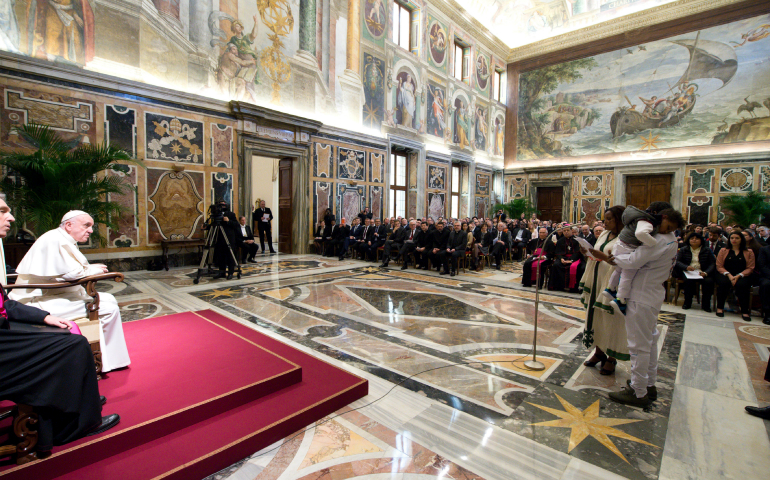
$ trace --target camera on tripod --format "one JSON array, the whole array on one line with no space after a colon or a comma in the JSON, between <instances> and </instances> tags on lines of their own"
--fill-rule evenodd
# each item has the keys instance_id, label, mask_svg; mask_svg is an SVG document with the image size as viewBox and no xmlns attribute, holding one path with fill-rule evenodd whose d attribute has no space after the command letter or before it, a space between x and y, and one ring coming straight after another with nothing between
<instances>
[{"instance_id":1,"label":"camera on tripod","mask_svg":"<svg viewBox=\"0 0 770 480\"><path fill-rule=\"evenodd\" d=\"M210 225L218 225L222 223L225 214L227 210L225 206L218 203L214 203L209 206L209 217L206 223Z\"/></svg>"}]
</instances>

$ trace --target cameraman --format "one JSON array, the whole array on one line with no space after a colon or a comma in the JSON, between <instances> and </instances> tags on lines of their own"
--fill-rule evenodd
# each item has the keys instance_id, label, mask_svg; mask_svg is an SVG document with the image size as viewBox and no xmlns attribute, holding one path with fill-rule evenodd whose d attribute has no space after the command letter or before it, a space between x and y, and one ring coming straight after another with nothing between
<instances>
[{"instance_id":1,"label":"cameraman","mask_svg":"<svg viewBox=\"0 0 770 480\"><path fill-rule=\"evenodd\" d=\"M232 279L235 265L235 260L231 251L228 247L227 240L231 248L236 248L236 234L239 228L239 224L235 213L231 212L227 203L223 200L219 200L215 206L219 208L212 209L212 214L210 218L211 223L208 228L216 227L219 219L221 218L220 224L223 228L225 236L221 235L217 235L217 240L214 249L214 262L219 269L219 274L214 277L214 279L225 278L228 280ZM224 273L227 269L227 274Z\"/></svg>"}]
</instances>

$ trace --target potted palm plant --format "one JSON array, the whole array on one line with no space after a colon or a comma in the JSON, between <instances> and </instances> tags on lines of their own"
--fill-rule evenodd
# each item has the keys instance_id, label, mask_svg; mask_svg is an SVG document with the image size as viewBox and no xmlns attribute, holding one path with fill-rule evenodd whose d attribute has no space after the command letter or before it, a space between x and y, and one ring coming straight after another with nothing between
<instances>
[{"instance_id":1,"label":"potted palm plant","mask_svg":"<svg viewBox=\"0 0 770 480\"><path fill-rule=\"evenodd\" d=\"M31 123L15 127L16 133L35 150L0 152L0 166L4 167L5 176L0 183L0 187L7 197L7 202L13 210L17 227L23 226L37 236L58 226L61 218L68 210L84 210L92 216L96 225L103 225L115 230L122 208L116 201L108 201L108 194L124 194L136 189L125 182L122 176L104 174L109 169L120 171L127 167L119 162L130 162L142 166L141 162L119 148L102 144L76 144L64 140L48 126ZM105 239L96 227L91 237L103 246L107 244Z\"/></svg>"},{"instance_id":2,"label":"potted palm plant","mask_svg":"<svg viewBox=\"0 0 770 480\"><path fill-rule=\"evenodd\" d=\"M770 198L767 194L756 191L750 191L744 195L731 195L725 196L720 199L720 206L722 211L725 215L725 220L731 224L737 224L746 229L749 225L767 221L767 217L770 216L770 205L766 200Z\"/></svg>"},{"instance_id":3,"label":"potted palm plant","mask_svg":"<svg viewBox=\"0 0 770 480\"><path fill-rule=\"evenodd\" d=\"M504 204L498 204L493 207L493 212L496 212L501 209L504 211L509 218L518 220L523 213L527 217L533 214L539 214L540 212L535 209L527 198L518 198Z\"/></svg>"}]
</instances>

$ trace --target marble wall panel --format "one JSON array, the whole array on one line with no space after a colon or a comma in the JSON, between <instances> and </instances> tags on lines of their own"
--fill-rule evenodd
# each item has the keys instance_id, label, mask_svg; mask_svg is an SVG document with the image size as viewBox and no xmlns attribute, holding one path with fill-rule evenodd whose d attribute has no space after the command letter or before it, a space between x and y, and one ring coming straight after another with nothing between
<instances>
[{"instance_id":1,"label":"marble wall panel","mask_svg":"<svg viewBox=\"0 0 770 480\"><path fill-rule=\"evenodd\" d=\"M447 187L447 170L445 166L431 165L429 163L428 167L427 184L427 188L432 189L445 190Z\"/></svg>"},{"instance_id":2,"label":"marble wall panel","mask_svg":"<svg viewBox=\"0 0 770 480\"><path fill-rule=\"evenodd\" d=\"M474 215L478 217L488 217L488 213L490 206L488 197L475 197L475 211Z\"/></svg>"},{"instance_id":3,"label":"marble wall panel","mask_svg":"<svg viewBox=\"0 0 770 480\"><path fill-rule=\"evenodd\" d=\"M446 203L445 201L446 197L446 193L427 193L427 215L435 219L446 216Z\"/></svg>"},{"instance_id":4,"label":"marble wall panel","mask_svg":"<svg viewBox=\"0 0 770 480\"><path fill-rule=\"evenodd\" d=\"M203 219L203 198L204 176L203 172L190 171L178 172L156 168L147 168L148 214L148 244L158 244L163 239L172 239L202 238L202 232L199 227Z\"/></svg>"},{"instance_id":5,"label":"marble wall panel","mask_svg":"<svg viewBox=\"0 0 770 480\"><path fill-rule=\"evenodd\" d=\"M754 179L754 167L745 166L747 167L741 167L723 168L720 177L720 193L740 193L752 190Z\"/></svg>"},{"instance_id":6,"label":"marble wall panel","mask_svg":"<svg viewBox=\"0 0 770 480\"><path fill-rule=\"evenodd\" d=\"M595 221L601 220L601 213L603 204L601 196L598 198L582 198L580 209L581 213L577 221L582 223L584 222L592 226Z\"/></svg>"},{"instance_id":7,"label":"marble wall panel","mask_svg":"<svg viewBox=\"0 0 770 480\"><path fill-rule=\"evenodd\" d=\"M486 173L476 173L475 190L475 194L478 195L488 196L490 194L491 176Z\"/></svg>"},{"instance_id":8,"label":"marble wall panel","mask_svg":"<svg viewBox=\"0 0 770 480\"><path fill-rule=\"evenodd\" d=\"M204 152L204 133L203 122L188 119L181 117L171 116L157 113L145 112L145 155L147 159L175 162L180 162L196 164L203 164Z\"/></svg>"},{"instance_id":9,"label":"marble wall panel","mask_svg":"<svg viewBox=\"0 0 770 480\"><path fill-rule=\"evenodd\" d=\"M586 222L592 225L597 220L602 219L604 211L613 203L613 185L614 173L610 171L590 171L572 174L572 186L570 190L571 199L571 214L568 218L577 223Z\"/></svg>"},{"instance_id":10,"label":"marble wall panel","mask_svg":"<svg viewBox=\"0 0 770 480\"><path fill-rule=\"evenodd\" d=\"M351 186L341 183L337 185L337 204L339 209L339 213L337 219L345 218L349 226L352 221L363 209L365 205L365 186Z\"/></svg>"},{"instance_id":11,"label":"marble wall panel","mask_svg":"<svg viewBox=\"0 0 770 480\"><path fill-rule=\"evenodd\" d=\"M714 204L714 196L697 195L697 196L688 197L687 210L687 221L690 223L705 225L710 221Z\"/></svg>"},{"instance_id":12,"label":"marble wall panel","mask_svg":"<svg viewBox=\"0 0 770 480\"><path fill-rule=\"evenodd\" d=\"M112 146L116 146L128 152L132 157L136 157L137 125L137 113L135 109L117 105L105 105L104 136L107 143Z\"/></svg>"},{"instance_id":13,"label":"marble wall panel","mask_svg":"<svg viewBox=\"0 0 770 480\"><path fill-rule=\"evenodd\" d=\"M766 193L770 191L770 166L762 165L760 168L760 172L761 178L759 187L761 191Z\"/></svg>"},{"instance_id":14,"label":"marble wall panel","mask_svg":"<svg viewBox=\"0 0 770 480\"><path fill-rule=\"evenodd\" d=\"M702 169L694 168L689 170L687 184L688 182L688 189L689 193L714 193L715 169L713 168L704 168Z\"/></svg>"},{"instance_id":15,"label":"marble wall panel","mask_svg":"<svg viewBox=\"0 0 770 480\"><path fill-rule=\"evenodd\" d=\"M124 194L118 195L110 194L108 200L117 202L123 209L117 220L118 229L114 230L109 228L108 235L108 245L120 248L139 246L138 215L138 201L136 189L138 181L137 165L121 165L106 172L110 176L122 177L126 183L130 184L134 189Z\"/></svg>"},{"instance_id":16,"label":"marble wall panel","mask_svg":"<svg viewBox=\"0 0 770 480\"><path fill-rule=\"evenodd\" d=\"M52 93L47 91L5 86L0 86L0 91L2 100L0 122L0 132L2 132L2 144L7 147L28 147L24 141L11 130L14 125L24 125L30 123L48 125L65 140L93 143L97 141L95 120L96 108L94 102L73 97L63 93Z\"/></svg>"},{"instance_id":17,"label":"marble wall panel","mask_svg":"<svg viewBox=\"0 0 770 480\"><path fill-rule=\"evenodd\" d=\"M233 175L226 172L211 172L211 201L212 203L223 200L230 206L232 211L233 189Z\"/></svg>"},{"instance_id":18,"label":"marble wall panel","mask_svg":"<svg viewBox=\"0 0 770 480\"><path fill-rule=\"evenodd\" d=\"M233 162L234 130L232 126L214 123L210 124L211 134L210 142L211 162L212 166L228 168L232 168Z\"/></svg>"},{"instance_id":19,"label":"marble wall panel","mask_svg":"<svg viewBox=\"0 0 770 480\"><path fill-rule=\"evenodd\" d=\"M383 207L384 187L380 186L369 186L369 200L370 210L372 213L374 219L381 218L383 217Z\"/></svg>"},{"instance_id":20,"label":"marble wall panel","mask_svg":"<svg viewBox=\"0 0 770 480\"><path fill-rule=\"evenodd\" d=\"M508 196L505 201L510 201L514 199L521 198L526 198L527 192L527 179L524 175L520 177L509 177L506 181L508 185L506 192Z\"/></svg>"},{"instance_id":21,"label":"marble wall panel","mask_svg":"<svg viewBox=\"0 0 770 480\"><path fill-rule=\"evenodd\" d=\"M335 148L333 145L318 143L314 143L313 170L313 176L317 177L328 178L334 177L334 165L333 161Z\"/></svg>"},{"instance_id":22,"label":"marble wall panel","mask_svg":"<svg viewBox=\"0 0 770 480\"><path fill-rule=\"evenodd\" d=\"M361 180L366 180L366 164L365 160L366 156L365 152L361 150L346 148L338 148L338 178L342 179Z\"/></svg>"},{"instance_id":23,"label":"marble wall panel","mask_svg":"<svg viewBox=\"0 0 770 480\"><path fill-rule=\"evenodd\" d=\"M319 221L323 219L323 214L328 207L334 210L333 199L333 188L334 184L330 182L314 181L313 184L313 208L314 218L310 225L316 225Z\"/></svg>"},{"instance_id":24,"label":"marble wall panel","mask_svg":"<svg viewBox=\"0 0 770 480\"><path fill-rule=\"evenodd\" d=\"M418 192L414 191L409 191L407 196L408 202L407 217L417 217L417 196Z\"/></svg>"},{"instance_id":25,"label":"marble wall panel","mask_svg":"<svg viewBox=\"0 0 770 480\"><path fill-rule=\"evenodd\" d=\"M369 152L369 182L385 183L385 159L386 157L384 153L379 153Z\"/></svg>"}]
</instances>

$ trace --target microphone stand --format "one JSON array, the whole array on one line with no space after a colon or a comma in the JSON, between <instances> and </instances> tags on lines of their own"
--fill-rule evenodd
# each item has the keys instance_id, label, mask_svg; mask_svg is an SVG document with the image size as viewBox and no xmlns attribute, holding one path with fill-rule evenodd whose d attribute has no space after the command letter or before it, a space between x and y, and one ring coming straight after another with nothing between
<instances>
[{"instance_id":1,"label":"microphone stand","mask_svg":"<svg viewBox=\"0 0 770 480\"><path fill-rule=\"evenodd\" d=\"M545 369L545 364L537 360L537 344L538 322L539 302L540 280L540 266L541 262L538 262L536 268L536 286L534 322L533 351L533 359L524 362L524 366L531 370L541 371ZM541 255L544 253L546 244L557 231L555 228L550 234L548 234L543 244Z\"/></svg>"}]
</instances>

